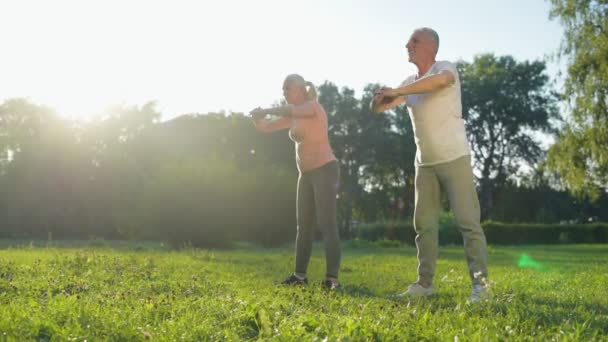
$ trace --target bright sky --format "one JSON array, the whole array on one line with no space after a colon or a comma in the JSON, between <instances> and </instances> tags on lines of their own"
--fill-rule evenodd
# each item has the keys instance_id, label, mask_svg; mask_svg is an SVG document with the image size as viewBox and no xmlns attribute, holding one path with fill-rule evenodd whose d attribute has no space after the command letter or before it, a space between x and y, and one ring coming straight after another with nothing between
<instances>
[{"instance_id":1,"label":"bright sky","mask_svg":"<svg viewBox=\"0 0 608 342\"><path fill-rule=\"evenodd\" d=\"M139 105L154 99L165 118L193 112L202 113L221 110L246 112L255 107L269 105L281 98L282 81L287 74L299 73L317 85L327 79L339 85L354 88L359 96L365 84L374 82L395 85L416 70L407 60L404 46L413 28L428 26L438 30L441 41L438 59L471 61L474 55L487 52L512 55L519 60L544 58L558 48L562 35L560 23L548 20L549 2L541 0L463 0L459 1L439 0L310 0L306 1L272 0L163 1L107 0L92 1L84 0L2 0L0 4L0 101L14 97L25 97L54 108L64 115L83 118L116 104ZM550 64L551 75L557 74L557 65Z\"/></svg>"}]
</instances>

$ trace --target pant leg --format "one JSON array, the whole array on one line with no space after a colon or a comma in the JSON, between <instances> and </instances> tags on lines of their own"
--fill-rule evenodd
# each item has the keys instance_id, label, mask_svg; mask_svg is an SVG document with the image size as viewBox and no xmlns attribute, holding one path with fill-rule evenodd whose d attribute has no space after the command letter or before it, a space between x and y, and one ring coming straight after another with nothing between
<instances>
[{"instance_id":1,"label":"pant leg","mask_svg":"<svg viewBox=\"0 0 608 342\"><path fill-rule=\"evenodd\" d=\"M417 234L415 241L416 242L418 263L418 282L427 285L431 285L434 274L438 252L438 217L440 209L440 198L441 190L433 167L416 167L415 184L415 196L414 227Z\"/></svg>"},{"instance_id":2,"label":"pant leg","mask_svg":"<svg viewBox=\"0 0 608 342\"><path fill-rule=\"evenodd\" d=\"M449 202L454 214L456 223L462 233L467 261L471 278L474 284L482 284L487 277L487 245L485 235L480 223L480 206L474 182L474 177L470 161L470 156L465 156L454 161L438 166L437 171L440 181L448 195Z\"/></svg>"},{"instance_id":3,"label":"pant leg","mask_svg":"<svg viewBox=\"0 0 608 342\"><path fill-rule=\"evenodd\" d=\"M341 252L339 234L337 222L337 208L336 197L339 185L339 165L337 161L333 161L313 171L313 184L315 204L315 210L318 226L322 233L324 238L325 253L326 259L326 276L337 278L339 272L341 256Z\"/></svg>"},{"instance_id":4,"label":"pant leg","mask_svg":"<svg viewBox=\"0 0 608 342\"><path fill-rule=\"evenodd\" d=\"M297 209L296 207L297 224L295 273L306 274L309 261L311 256L313 240L313 233L315 216L313 188L310 175L304 173L300 173L297 186Z\"/></svg>"}]
</instances>

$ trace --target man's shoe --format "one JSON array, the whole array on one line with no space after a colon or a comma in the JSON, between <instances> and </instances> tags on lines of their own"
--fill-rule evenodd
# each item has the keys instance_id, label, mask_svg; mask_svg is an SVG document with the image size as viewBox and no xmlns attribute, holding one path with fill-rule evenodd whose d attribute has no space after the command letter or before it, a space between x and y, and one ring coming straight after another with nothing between
<instances>
[{"instance_id":1,"label":"man's shoe","mask_svg":"<svg viewBox=\"0 0 608 342\"><path fill-rule=\"evenodd\" d=\"M432 285L428 287L423 286L418 283L414 283L404 292L398 295L398 297L411 297L415 298L422 297L426 297L434 294L434 291Z\"/></svg>"}]
</instances>

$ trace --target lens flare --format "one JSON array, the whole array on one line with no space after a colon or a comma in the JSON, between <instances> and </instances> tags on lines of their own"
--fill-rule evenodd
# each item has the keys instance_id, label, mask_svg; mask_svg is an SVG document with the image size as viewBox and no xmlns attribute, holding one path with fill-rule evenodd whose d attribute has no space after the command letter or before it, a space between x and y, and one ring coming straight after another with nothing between
<instances>
[{"instance_id":1,"label":"lens flare","mask_svg":"<svg viewBox=\"0 0 608 342\"><path fill-rule=\"evenodd\" d=\"M545 268L545 266L531 258L528 254L524 253L520 257L517 264L519 268L530 268L538 270L541 270Z\"/></svg>"}]
</instances>

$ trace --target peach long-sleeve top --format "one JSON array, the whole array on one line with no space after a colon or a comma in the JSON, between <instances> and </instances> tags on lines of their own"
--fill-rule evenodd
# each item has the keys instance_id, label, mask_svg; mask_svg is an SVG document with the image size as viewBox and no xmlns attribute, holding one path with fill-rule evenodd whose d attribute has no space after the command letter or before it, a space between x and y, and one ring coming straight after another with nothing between
<instances>
[{"instance_id":1,"label":"peach long-sleeve top","mask_svg":"<svg viewBox=\"0 0 608 342\"><path fill-rule=\"evenodd\" d=\"M289 129L289 136L291 140L295 142L296 163L300 172L310 171L320 167L336 159L329 142L328 133L328 120L326 112L320 103L316 100L312 100L299 105L292 105L292 117L283 117L273 120L259 119L254 121L255 125L258 130L266 133L283 129Z\"/></svg>"}]
</instances>

